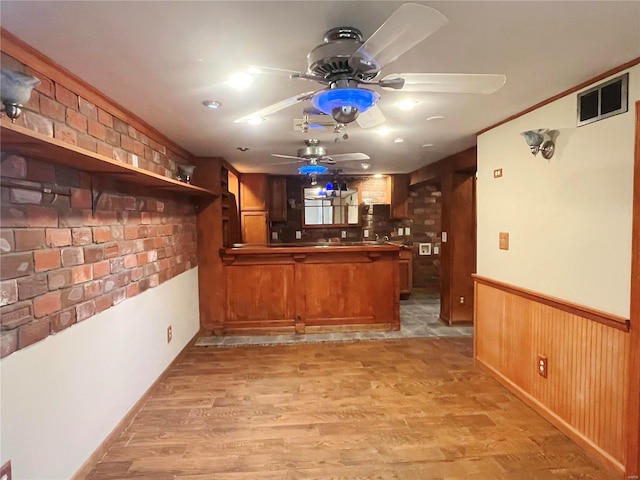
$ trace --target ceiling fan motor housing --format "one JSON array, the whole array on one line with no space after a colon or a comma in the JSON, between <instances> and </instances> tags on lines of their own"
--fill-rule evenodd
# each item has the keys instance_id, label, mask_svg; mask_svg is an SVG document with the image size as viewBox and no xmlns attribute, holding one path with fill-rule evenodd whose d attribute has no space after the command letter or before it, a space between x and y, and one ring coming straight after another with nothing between
<instances>
[{"instance_id":1,"label":"ceiling fan motor housing","mask_svg":"<svg viewBox=\"0 0 640 480\"><path fill-rule=\"evenodd\" d=\"M349 58L359 49L362 44L362 35L360 31L353 27L339 27L328 31L325 35L323 44L317 46L307 55L308 69L308 73L314 74L327 80L328 84L340 79L369 80L375 77L379 71L359 72L355 72L349 65Z\"/></svg>"}]
</instances>

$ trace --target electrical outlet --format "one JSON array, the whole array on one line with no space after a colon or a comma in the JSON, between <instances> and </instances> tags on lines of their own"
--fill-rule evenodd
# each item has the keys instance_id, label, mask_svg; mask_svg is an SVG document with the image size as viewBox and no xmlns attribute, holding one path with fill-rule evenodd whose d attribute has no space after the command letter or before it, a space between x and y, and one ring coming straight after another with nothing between
<instances>
[{"instance_id":1,"label":"electrical outlet","mask_svg":"<svg viewBox=\"0 0 640 480\"><path fill-rule=\"evenodd\" d=\"M459 299L459 303L460 305L464 305L465 303L465 298L464 296L460 296Z\"/></svg>"},{"instance_id":2,"label":"electrical outlet","mask_svg":"<svg viewBox=\"0 0 640 480\"><path fill-rule=\"evenodd\" d=\"M300 231L296 231L295 234L295 238L297 239L301 239L302 237L302 232Z\"/></svg>"},{"instance_id":3,"label":"electrical outlet","mask_svg":"<svg viewBox=\"0 0 640 480\"><path fill-rule=\"evenodd\" d=\"M439 248L438 246L434 246L433 249L433 253L434 255L438 255L439 253Z\"/></svg>"},{"instance_id":4,"label":"electrical outlet","mask_svg":"<svg viewBox=\"0 0 640 480\"><path fill-rule=\"evenodd\" d=\"M494 178L501 178L502 176L502 168L501 168L493 170L493 174Z\"/></svg>"},{"instance_id":5,"label":"electrical outlet","mask_svg":"<svg viewBox=\"0 0 640 480\"><path fill-rule=\"evenodd\" d=\"M442 243L446 243L448 241L448 237L447 232L442 232L441 236L442 242Z\"/></svg>"},{"instance_id":6,"label":"electrical outlet","mask_svg":"<svg viewBox=\"0 0 640 480\"><path fill-rule=\"evenodd\" d=\"M365 229L363 232L363 236L364 238L368 238L369 236L369 230Z\"/></svg>"},{"instance_id":7,"label":"electrical outlet","mask_svg":"<svg viewBox=\"0 0 640 480\"><path fill-rule=\"evenodd\" d=\"M277 240L278 238L278 233L277 231L273 231L271 234L272 241L273 240Z\"/></svg>"},{"instance_id":8,"label":"electrical outlet","mask_svg":"<svg viewBox=\"0 0 640 480\"><path fill-rule=\"evenodd\" d=\"M341 230L341 238L343 238L343 239L347 237L347 232L343 230L342 232Z\"/></svg>"},{"instance_id":9,"label":"electrical outlet","mask_svg":"<svg viewBox=\"0 0 640 480\"><path fill-rule=\"evenodd\" d=\"M410 227L405 227L405 236L409 236L410 234Z\"/></svg>"},{"instance_id":10,"label":"electrical outlet","mask_svg":"<svg viewBox=\"0 0 640 480\"><path fill-rule=\"evenodd\" d=\"M167 329L167 343L170 343L172 340L172 326L168 326Z\"/></svg>"},{"instance_id":11,"label":"electrical outlet","mask_svg":"<svg viewBox=\"0 0 640 480\"><path fill-rule=\"evenodd\" d=\"M400 227L398 229L398 236L404 236L404 228Z\"/></svg>"},{"instance_id":12,"label":"electrical outlet","mask_svg":"<svg viewBox=\"0 0 640 480\"><path fill-rule=\"evenodd\" d=\"M537 368L538 374L544 378L547 378L548 374L548 362L546 357L542 355L538 355L537 358Z\"/></svg>"}]
</instances>

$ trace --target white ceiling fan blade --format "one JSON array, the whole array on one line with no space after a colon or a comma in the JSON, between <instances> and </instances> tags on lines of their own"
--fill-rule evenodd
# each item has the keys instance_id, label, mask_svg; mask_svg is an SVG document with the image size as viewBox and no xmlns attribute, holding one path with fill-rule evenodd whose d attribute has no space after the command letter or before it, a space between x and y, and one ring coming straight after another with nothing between
<instances>
[{"instance_id":1,"label":"white ceiling fan blade","mask_svg":"<svg viewBox=\"0 0 640 480\"><path fill-rule=\"evenodd\" d=\"M441 13L433 8L422 5L408 3L399 7L369 38L349 59L349 65L353 68L360 71L379 70L434 33L443 26L448 23L448 19Z\"/></svg>"},{"instance_id":2,"label":"white ceiling fan blade","mask_svg":"<svg viewBox=\"0 0 640 480\"><path fill-rule=\"evenodd\" d=\"M295 104L310 99L317 91L313 91L296 95L269 106L233 121L236 123L248 123L257 118L264 118L270 115Z\"/></svg>"},{"instance_id":3,"label":"white ceiling fan blade","mask_svg":"<svg viewBox=\"0 0 640 480\"><path fill-rule=\"evenodd\" d=\"M286 155L278 154L273 154L273 153L269 155L276 157L281 158L295 159L301 161L305 160L301 158L302 157Z\"/></svg>"},{"instance_id":4,"label":"white ceiling fan blade","mask_svg":"<svg viewBox=\"0 0 640 480\"><path fill-rule=\"evenodd\" d=\"M438 74L416 73L402 73L389 75L382 79L383 81L395 78L402 78L405 82L402 91L417 92L458 93L473 93L490 94L495 92L501 88L506 82L506 76L499 74Z\"/></svg>"},{"instance_id":5,"label":"white ceiling fan blade","mask_svg":"<svg viewBox=\"0 0 640 480\"><path fill-rule=\"evenodd\" d=\"M337 162L354 161L358 161L369 160L370 158L369 156L363 153L347 153L345 154L339 154L331 155L332 159Z\"/></svg>"},{"instance_id":6,"label":"white ceiling fan blade","mask_svg":"<svg viewBox=\"0 0 640 480\"><path fill-rule=\"evenodd\" d=\"M356 121L361 128L372 128L381 124L385 122L385 118L381 110L378 105L374 105L374 106L362 113L360 113L356 120Z\"/></svg>"}]
</instances>

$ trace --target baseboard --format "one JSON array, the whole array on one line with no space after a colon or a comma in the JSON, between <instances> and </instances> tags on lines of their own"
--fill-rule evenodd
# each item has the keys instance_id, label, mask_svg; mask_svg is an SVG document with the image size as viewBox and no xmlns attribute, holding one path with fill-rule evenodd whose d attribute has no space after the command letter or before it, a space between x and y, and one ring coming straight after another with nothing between
<instances>
[{"instance_id":1,"label":"baseboard","mask_svg":"<svg viewBox=\"0 0 640 480\"><path fill-rule=\"evenodd\" d=\"M87 459L71 478L71 480L84 480L89 473L102 458L110 447L131 422L142 406L148 399L154 388L167 376L168 372L185 354L188 348L194 345L197 339L201 335L201 330L199 330L154 382L144 393L140 398L129 410L122 419L111 432Z\"/></svg>"},{"instance_id":2,"label":"baseboard","mask_svg":"<svg viewBox=\"0 0 640 480\"><path fill-rule=\"evenodd\" d=\"M476 357L476 364L487 371L499 381L504 386L518 397L587 452L587 454L604 466L608 469L620 479L626 479L624 465L614 458L607 452L593 442L547 407L529 393L514 383L481 359Z\"/></svg>"}]
</instances>

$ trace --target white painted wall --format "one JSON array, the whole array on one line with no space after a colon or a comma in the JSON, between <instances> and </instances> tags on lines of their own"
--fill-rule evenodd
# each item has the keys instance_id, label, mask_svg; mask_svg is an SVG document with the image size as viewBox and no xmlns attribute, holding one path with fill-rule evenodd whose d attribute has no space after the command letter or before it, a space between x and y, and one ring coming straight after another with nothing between
<instances>
[{"instance_id":1,"label":"white painted wall","mask_svg":"<svg viewBox=\"0 0 640 480\"><path fill-rule=\"evenodd\" d=\"M1 407L1 462L11 460L14 480L32 479L43 480L68 479L76 472L197 332L199 328L197 267L162 284L25 349L17 351L0 362ZM168 324L172 326L174 340L167 345L166 332Z\"/></svg>"},{"instance_id":2,"label":"white painted wall","mask_svg":"<svg viewBox=\"0 0 640 480\"><path fill-rule=\"evenodd\" d=\"M640 97L640 65L629 69L629 112L577 128L576 123L577 94L573 93L481 135L478 139L478 181L477 185L478 237L477 274L628 318L630 297L631 238L635 115L635 103ZM520 132L539 128L560 129L554 157L547 161L540 155L533 157ZM498 232L510 232L510 250L504 251L498 248ZM493 179L493 170L503 168L503 178ZM539 81L545 81L543 72Z\"/></svg>"}]
</instances>

